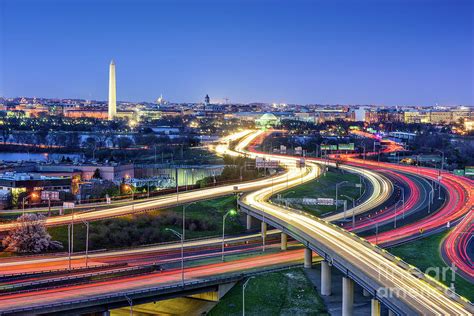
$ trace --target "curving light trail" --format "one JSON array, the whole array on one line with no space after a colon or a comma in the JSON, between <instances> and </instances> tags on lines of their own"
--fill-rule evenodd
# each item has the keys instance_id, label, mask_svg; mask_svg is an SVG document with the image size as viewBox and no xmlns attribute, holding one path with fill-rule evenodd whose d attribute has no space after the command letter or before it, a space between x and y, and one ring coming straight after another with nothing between
<instances>
[{"instance_id":1,"label":"curving light trail","mask_svg":"<svg viewBox=\"0 0 474 316\"><path fill-rule=\"evenodd\" d=\"M397 265L359 239L353 237L347 232L327 222L297 211L285 208L269 203L268 199L276 192L286 190L286 184L279 184L269 188L265 188L244 195L241 202L265 214L265 217L274 219L279 222L285 222L286 226L292 233L309 237L309 241L318 244L323 244L333 250L340 256L347 260L367 277L377 279L383 287L401 290L402 294L396 297L421 314L440 315L467 315L471 313L458 303L452 300L449 296L413 275L409 271L402 268ZM307 181L318 175L319 167L313 162L307 162L309 171L302 177ZM299 178L289 182L290 187L300 184ZM390 269L381 270L385 266Z\"/></svg>"}]
</instances>

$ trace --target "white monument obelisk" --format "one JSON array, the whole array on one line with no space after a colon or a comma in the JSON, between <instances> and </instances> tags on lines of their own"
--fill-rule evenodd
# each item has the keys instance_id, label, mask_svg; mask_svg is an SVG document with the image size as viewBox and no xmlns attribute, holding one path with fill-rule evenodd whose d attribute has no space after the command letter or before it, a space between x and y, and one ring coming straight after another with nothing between
<instances>
[{"instance_id":1,"label":"white monument obelisk","mask_svg":"<svg viewBox=\"0 0 474 316\"><path fill-rule=\"evenodd\" d=\"M108 108L108 118L109 120L113 120L115 118L116 114L116 87L115 68L115 64L113 60L112 60L109 67L109 87Z\"/></svg>"}]
</instances>

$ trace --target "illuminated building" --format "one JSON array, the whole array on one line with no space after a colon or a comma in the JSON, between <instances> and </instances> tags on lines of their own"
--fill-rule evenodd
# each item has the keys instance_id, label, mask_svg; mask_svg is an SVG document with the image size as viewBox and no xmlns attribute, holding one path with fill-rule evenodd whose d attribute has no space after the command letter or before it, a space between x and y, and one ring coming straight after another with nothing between
<instances>
[{"instance_id":1,"label":"illuminated building","mask_svg":"<svg viewBox=\"0 0 474 316\"><path fill-rule=\"evenodd\" d=\"M429 113L422 111L405 111L404 114L404 122L409 124L416 123L429 123L430 119Z\"/></svg>"},{"instance_id":2,"label":"illuminated building","mask_svg":"<svg viewBox=\"0 0 474 316\"><path fill-rule=\"evenodd\" d=\"M263 114L260 118L255 120L256 125L262 127L271 127L276 126L280 124L280 121L278 117L271 113L265 113L267 114Z\"/></svg>"},{"instance_id":3,"label":"illuminated building","mask_svg":"<svg viewBox=\"0 0 474 316\"><path fill-rule=\"evenodd\" d=\"M430 111L429 114L429 122L433 124L444 124L449 123L453 121L453 112L449 111L445 110L447 111Z\"/></svg>"},{"instance_id":4,"label":"illuminated building","mask_svg":"<svg viewBox=\"0 0 474 316\"><path fill-rule=\"evenodd\" d=\"M108 109L108 118L109 120L113 120L115 118L116 114L116 87L115 68L115 64L113 60L112 60L109 67L109 88Z\"/></svg>"},{"instance_id":5,"label":"illuminated building","mask_svg":"<svg viewBox=\"0 0 474 316\"><path fill-rule=\"evenodd\" d=\"M13 205L18 205L19 201L19 194L25 192L26 196L31 194L34 192L40 192L44 191L51 192L56 192L55 196L59 199L64 199L64 192L71 192L71 177L54 177L46 176L34 173L23 173L7 172L0 175L0 194L4 197L11 196Z\"/></svg>"},{"instance_id":6,"label":"illuminated building","mask_svg":"<svg viewBox=\"0 0 474 316\"><path fill-rule=\"evenodd\" d=\"M383 123L388 123L403 122L404 120L404 112L394 108L392 109L382 109L370 110L366 110L365 115L365 122L370 124Z\"/></svg>"},{"instance_id":7,"label":"illuminated building","mask_svg":"<svg viewBox=\"0 0 474 316\"><path fill-rule=\"evenodd\" d=\"M47 173L70 174L69 182L71 182L70 178L78 174L82 180L90 180L93 176L96 170L98 168L102 179L111 181L115 180L119 180L123 178L134 178L134 164L126 164L108 163L106 164L51 164L53 165L46 164L37 166L36 171L43 174Z\"/></svg>"},{"instance_id":8,"label":"illuminated building","mask_svg":"<svg viewBox=\"0 0 474 316\"><path fill-rule=\"evenodd\" d=\"M469 132L474 130L474 120L465 120L464 123L464 127L466 132Z\"/></svg>"},{"instance_id":9,"label":"illuminated building","mask_svg":"<svg viewBox=\"0 0 474 316\"><path fill-rule=\"evenodd\" d=\"M70 118L89 118L104 119L108 119L108 114L107 110L103 109L99 109L93 108L89 107L91 108L77 108L65 109L64 112L64 116Z\"/></svg>"}]
</instances>

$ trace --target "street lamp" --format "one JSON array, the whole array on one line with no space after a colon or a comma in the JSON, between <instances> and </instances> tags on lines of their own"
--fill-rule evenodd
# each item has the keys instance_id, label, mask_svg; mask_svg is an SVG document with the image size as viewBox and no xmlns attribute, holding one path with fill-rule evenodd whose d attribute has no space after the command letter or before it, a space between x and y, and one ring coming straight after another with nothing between
<instances>
[{"instance_id":1,"label":"street lamp","mask_svg":"<svg viewBox=\"0 0 474 316\"><path fill-rule=\"evenodd\" d=\"M134 199L134 191L132 185L127 184L126 183L125 188L131 191L132 198L132 202Z\"/></svg>"},{"instance_id":2,"label":"street lamp","mask_svg":"<svg viewBox=\"0 0 474 316\"><path fill-rule=\"evenodd\" d=\"M183 241L185 238L185 222L186 212L186 208L191 205L197 203L196 201L194 202L192 202L186 205L183 205L183 209L182 224L182 231Z\"/></svg>"},{"instance_id":3,"label":"street lamp","mask_svg":"<svg viewBox=\"0 0 474 316\"><path fill-rule=\"evenodd\" d=\"M249 277L243 284L242 291L242 315L245 316L245 290L249 282L255 276L251 276L253 277Z\"/></svg>"},{"instance_id":4,"label":"street lamp","mask_svg":"<svg viewBox=\"0 0 474 316\"><path fill-rule=\"evenodd\" d=\"M397 187L401 190L402 194L403 207L402 212L402 217L404 220L405 206L405 188L396 184L393 185L396 187Z\"/></svg>"},{"instance_id":5,"label":"street lamp","mask_svg":"<svg viewBox=\"0 0 474 316\"><path fill-rule=\"evenodd\" d=\"M222 239L222 261L224 261L224 257L225 237L225 221L228 215L233 215L237 214L237 211L233 209L231 209L224 214L223 219Z\"/></svg>"},{"instance_id":6,"label":"street lamp","mask_svg":"<svg viewBox=\"0 0 474 316\"><path fill-rule=\"evenodd\" d=\"M83 219L81 219L81 220L86 227L86 241L85 258L85 266L88 267L88 257L89 239L89 223Z\"/></svg>"},{"instance_id":7,"label":"street lamp","mask_svg":"<svg viewBox=\"0 0 474 316\"><path fill-rule=\"evenodd\" d=\"M346 195L340 195L347 198L351 200L352 202L352 228L356 227L355 226L355 199L350 197Z\"/></svg>"},{"instance_id":8,"label":"street lamp","mask_svg":"<svg viewBox=\"0 0 474 316\"><path fill-rule=\"evenodd\" d=\"M126 295L123 296L126 298L126 299L130 306L130 316L133 316L133 302L131 298Z\"/></svg>"},{"instance_id":9,"label":"street lamp","mask_svg":"<svg viewBox=\"0 0 474 316\"><path fill-rule=\"evenodd\" d=\"M435 151L439 152L442 154L441 169L441 173L444 169L444 165L445 155L444 151L437 149L435 149Z\"/></svg>"},{"instance_id":10,"label":"street lamp","mask_svg":"<svg viewBox=\"0 0 474 316\"><path fill-rule=\"evenodd\" d=\"M433 194L434 196L433 191L434 193L433 189L431 192L430 190L428 197L429 198L428 205L428 213L432 212L431 211L431 205L433 202Z\"/></svg>"},{"instance_id":11,"label":"street lamp","mask_svg":"<svg viewBox=\"0 0 474 316\"><path fill-rule=\"evenodd\" d=\"M68 267L70 271L72 267L72 254L74 250L73 248L73 244L74 240L73 241L74 233L74 213L72 213L71 216L71 222L68 226Z\"/></svg>"},{"instance_id":12,"label":"street lamp","mask_svg":"<svg viewBox=\"0 0 474 316\"><path fill-rule=\"evenodd\" d=\"M25 213L25 201L30 198L36 198L38 195L36 193L32 193L31 195L23 197L22 202L22 215L26 214Z\"/></svg>"},{"instance_id":13,"label":"street lamp","mask_svg":"<svg viewBox=\"0 0 474 316\"><path fill-rule=\"evenodd\" d=\"M397 208L399 203L403 201L399 201L395 204L394 211L395 215L394 224L394 228L397 228Z\"/></svg>"},{"instance_id":14,"label":"street lamp","mask_svg":"<svg viewBox=\"0 0 474 316\"><path fill-rule=\"evenodd\" d=\"M288 192L287 192L283 194L282 193L282 198L289 194L293 193L294 195L295 193L295 191L293 190ZM289 205L288 201L285 200L286 207L290 206Z\"/></svg>"},{"instance_id":15,"label":"street lamp","mask_svg":"<svg viewBox=\"0 0 474 316\"><path fill-rule=\"evenodd\" d=\"M183 288L184 286L184 236L175 230L170 228L165 228L165 231L170 231L181 240L181 267L182 283Z\"/></svg>"},{"instance_id":16,"label":"street lamp","mask_svg":"<svg viewBox=\"0 0 474 316\"><path fill-rule=\"evenodd\" d=\"M321 157L321 159L322 159L326 158L326 165L329 165L329 161L328 152L327 154L328 149L325 149L325 155L324 155L325 157L323 158L323 152L322 147L323 145L327 145L328 140L323 141L320 145Z\"/></svg>"},{"instance_id":17,"label":"street lamp","mask_svg":"<svg viewBox=\"0 0 474 316\"><path fill-rule=\"evenodd\" d=\"M349 181L343 181L336 184L336 209L337 211L338 203L338 187L343 184L347 183Z\"/></svg>"},{"instance_id":18,"label":"street lamp","mask_svg":"<svg viewBox=\"0 0 474 316\"><path fill-rule=\"evenodd\" d=\"M434 150L437 151L441 153L442 154L441 169L439 172L438 179L438 190L439 192L438 199L441 199L441 183L442 173L444 170L444 165L445 155L444 151L437 149Z\"/></svg>"},{"instance_id":19,"label":"street lamp","mask_svg":"<svg viewBox=\"0 0 474 316\"><path fill-rule=\"evenodd\" d=\"M352 206L354 209L355 205L355 199L346 195L340 195L343 197L350 199L352 202Z\"/></svg>"},{"instance_id":20,"label":"street lamp","mask_svg":"<svg viewBox=\"0 0 474 316\"><path fill-rule=\"evenodd\" d=\"M369 217L367 217L368 220L374 223L375 223L376 235L376 237L375 244L379 243L378 242L378 222L375 221Z\"/></svg>"}]
</instances>

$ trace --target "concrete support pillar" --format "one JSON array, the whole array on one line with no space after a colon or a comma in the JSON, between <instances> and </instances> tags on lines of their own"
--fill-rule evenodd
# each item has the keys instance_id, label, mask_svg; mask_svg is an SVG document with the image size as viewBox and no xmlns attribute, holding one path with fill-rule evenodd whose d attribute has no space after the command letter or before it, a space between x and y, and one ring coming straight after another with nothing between
<instances>
[{"instance_id":1,"label":"concrete support pillar","mask_svg":"<svg viewBox=\"0 0 474 316\"><path fill-rule=\"evenodd\" d=\"M343 277L342 292L342 316L352 316L353 314L354 289L354 284L352 280L351 279L347 277Z\"/></svg>"},{"instance_id":2,"label":"concrete support pillar","mask_svg":"<svg viewBox=\"0 0 474 316\"><path fill-rule=\"evenodd\" d=\"M251 230L252 228L253 219L251 215L247 214L246 219L246 228L247 230Z\"/></svg>"},{"instance_id":3,"label":"concrete support pillar","mask_svg":"<svg viewBox=\"0 0 474 316\"><path fill-rule=\"evenodd\" d=\"M266 240L267 228L267 223L266 223L262 221L261 224L261 232L262 238Z\"/></svg>"},{"instance_id":4,"label":"concrete support pillar","mask_svg":"<svg viewBox=\"0 0 474 316\"><path fill-rule=\"evenodd\" d=\"M376 300L378 299L373 298L372 300L371 298L371 316L380 316L381 314L381 308L380 301Z\"/></svg>"},{"instance_id":5,"label":"concrete support pillar","mask_svg":"<svg viewBox=\"0 0 474 316\"><path fill-rule=\"evenodd\" d=\"M363 296L366 297L370 297L371 295L367 290L363 289Z\"/></svg>"},{"instance_id":6,"label":"concrete support pillar","mask_svg":"<svg viewBox=\"0 0 474 316\"><path fill-rule=\"evenodd\" d=\"M305 248L304 257L304 268L312 268L312 250L309 248Z\"/></svg>"},{"instance_id":7,"label":"concrete support pillar","mask_svg":"<svg viewBox=\"0 0 474 316\"><path fill-rule=\"evenodd\" d=\"M330 296L332 291L331 286L331 267L327 261L322 261L321 264L321 295L324 296Z\"/></svg>"},{"instance_id":8,"label":"concrete support pillar","mask_svg":"<svg viewBox=\"0 0 474 316\"><path fill-rule=\"evenodd\" d=\"M282 232L281 235L281 250L287 250L287 234Z\"/></svg>"}]
</instances>

